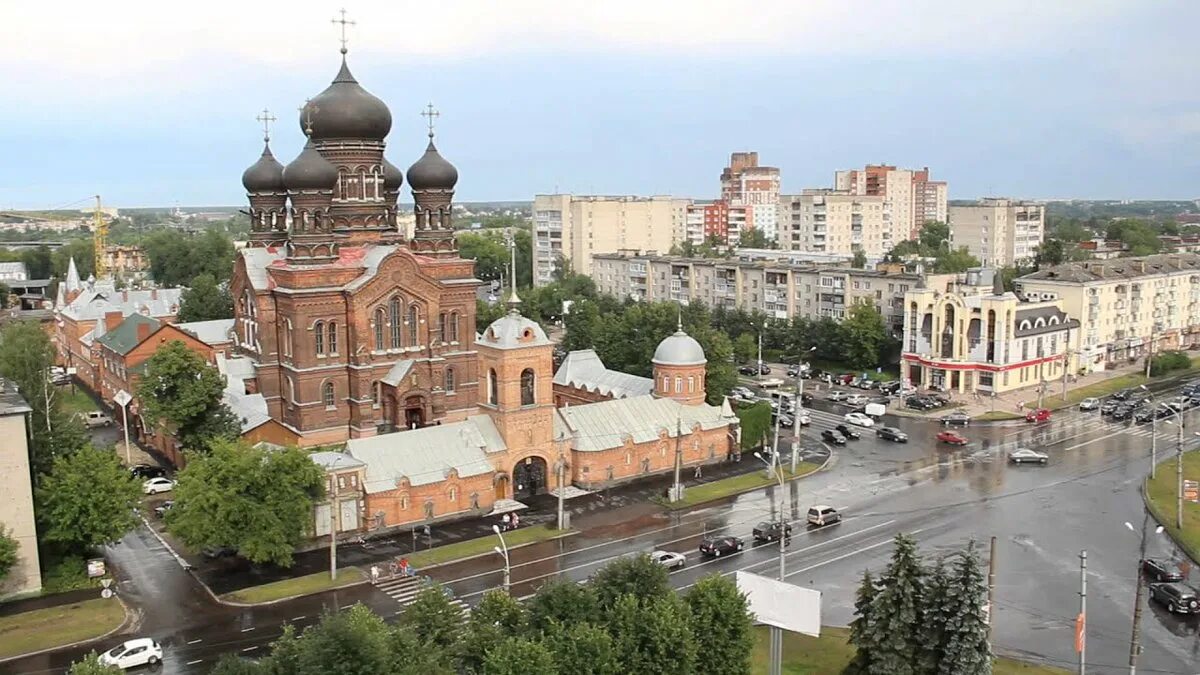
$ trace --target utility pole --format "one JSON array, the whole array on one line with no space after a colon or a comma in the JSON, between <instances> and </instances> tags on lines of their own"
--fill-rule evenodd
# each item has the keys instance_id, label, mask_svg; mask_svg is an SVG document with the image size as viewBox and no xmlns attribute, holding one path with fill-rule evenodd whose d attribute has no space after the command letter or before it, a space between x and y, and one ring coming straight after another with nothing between
<instances>
[{"instance_id":1,"label":"utility pole","mask_svg":"<svg viewBox=\"0 0 1200 675\"><path fill-rule=\"evenodd\" d=\"M760 330L758 337L758 345L757 368L756 377L761 383L763 362L762 357L762 335Z\"/></svg>"},{"instance_id":2,"label":"utility pole","mask_svg":"<svg viewBox=\"0 0 1200 675\"><path fill-rule=\"evenodd\" d=\"M1176 475L1177 481L1176 518L1176 527L1182 532L1183 524L1183 442L1184 421L1182 413L1177 413L1178 421Z\"/></svg>"},{"instance_id":3,"label":"utility pole","mask_svg":"<svg viewBox=\"0 0 1200 675\"><path fill-rule=\"evenodd\" d=\"M1038 398L1038 409L1043 409L1044 397L1046 389L1046 381L1043 377L1039 387Z\"/></svg>"},{"instance_id":4,"label":"utility pole","mask_svg":"<svg viewBox=\"0 0 1200 675\"><path fill-rule=\"evenodd\" d=\"M1068 373L1072 351L1070 348L1067 348L1064 355L1062 379L1062 397L1064 404L1066 401L1067 389Z\"/></svg>"},{"instance_id":5,"label":"utility pole","mask_svg":"<svg viewBox=\"0 0 1200 675\"><path fill-rule=\"evenodd\" d=\"M565 529L564 503L565 495L565 459L560 449L558 464L558 496L557 529L561 530Z\"/></svg>"},{"instance_id":6,"label":"utility pole","mask_svg":"<svg viewBox=\"0 0 1200 675\"><path fill-rule=\"evenodd\" d=\"M336 466L340 458L332 462L330 475L331 489L332 494L330 502L330 576L331 580L336 580L337 574L337 512L339 504L338 501L338 477L336 473Z\"/></svg>"},{"instance_id":7,"label":"utility pole","mask_svg":"<svg viewBox=\"0 0 1200 675\"><path fill-rule=\"evenodd\" d=\"M1137 661L1141 650L1140 641L1140 624L1142 611L1144 575L1143 570L1143 561L1145 557L1146 542L1145 538L1146 516L1144 516L1141 535L1140 552L1137 569L1134 612L1129 659L1129 675L1136 675Z\"/></svg>"},{"instance_id":8,"label":"utility pole","mask_svg":"<svg viewBox=\"0 0 1200 675\"><path fill-rule=\"evenodd\" d=\"M994 621L995 583L996 561L996 537L992 536L990 540L990 545L987 584L988 592L988 626L989 644L990 642L991 632Z\"/></svg>"},{"instance_id":9,"label":"utility pole","mask_svg":"<svg viewBox=\"0 0 1200 675\"><path fill-rule=\"evenodd\" d=\"M1086 590L1087 568L1087 550L1082 550L1079 555L1080 561L1080 610L1076 627L1076 646L1078 653L1078 675L1085 675L1086 671Z\"/></svg>"},{"instance_id":10,"label":"utility pole","mask_svg":"<svg viewBox=\"0 0 1200 675\"><path fill-rule=\"evenodd\" d=\"M1150 472L1151 479L1155 479L1157 460L1156 461L1157 448L1156 450L1157 440L1156 424L1157 416L1156 412L1152 407L1151 411L1152 417L1151 416L1152 432L1151 455L1152 460Z\"/></svg>"},{"instance_id":11,"label":"utility pole","mask_svg":"<svg viewBox=\"0 0 1200 675\"><path fill-rule=\"evenodd\" d=\"M677 427L674 469L674 483L669 501L680 501L683 497L683 489L681 481L682 457L682 445L681 447L682 438L681 413L677 411Z\"/></svg>"}]
</instances>

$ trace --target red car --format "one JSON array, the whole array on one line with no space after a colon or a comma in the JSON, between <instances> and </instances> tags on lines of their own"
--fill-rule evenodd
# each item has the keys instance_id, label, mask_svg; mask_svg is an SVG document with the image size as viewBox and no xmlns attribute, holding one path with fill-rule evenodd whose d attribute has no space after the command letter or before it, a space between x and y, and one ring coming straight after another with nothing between
<instances>
[{"instance_id":1,"label":"red car","mask_svg":"<svg viewBox=\"0 0 1200 675\"><path fill-rule=\"evenodd\" d=\"M936 437L938 441L946 444L962 446L968 444L968 440L963 436L956 432L952 431L941 431Z\"/></svg>"},{"instance_id":2,"label":"red car","mask_svg":"<svg viewBox=\"0 0 1200 675\"><path fill-rule=\"evenodd\" d=\"M1041 422L1048 421L1051 417L1051 413L1050 409L1041 408L1033 410L1026 414L1025 418L1027 422Z\"/></svg>"}]
</instances>

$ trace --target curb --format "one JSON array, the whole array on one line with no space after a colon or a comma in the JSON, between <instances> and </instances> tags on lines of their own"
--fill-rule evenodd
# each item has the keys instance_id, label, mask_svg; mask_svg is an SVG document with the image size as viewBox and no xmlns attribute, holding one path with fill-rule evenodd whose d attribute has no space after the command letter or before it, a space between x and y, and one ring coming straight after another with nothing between
<instances>
[{"instance_id":1,"label":"curb","mask_svg":"<svg viewBox=\"0 0 1200 675\"><path fill-rule=\"evenodd\" d=\"M257 607L273 605L327 592L341 590L365 584L370 583L370 579L364 575L364 577L352 582L315 591L310 593L305 593L288 596L281 598L254 603L246 603L229 600L225 600L209 591L210 595L221 605L244 608L251 607ZM363 571L355 566L350 566L349 568L359 569L359 573ZM230 593L236 593L241 591L233 591Z\"/></svg>"},{"instance_id":2,"label":"curb","mask_svg":"<svg viewBox=\"0 0 1200 675\"><path fill-rule=\"evenodd\" d=\"M1192 550L1181 538L1176 536L1172 529L1172 527L1165 522L1149 499L1146 488L1149 479L1148 477L1143 479L1142 483L1139 490L1146 510L1155 521L1162 527L1165 534L1169 537L1179 550L1190 559L1193 564L1200 564L1200 551Z\"/></svg>"},{"instance_id":3,"label":"curb","mask_svg":"<svg viewBox=\"0 0 1200 675\"><path fill-rule=\"evenodd\" d=\"M0 663L4 663L33 656L77 647L106 639L123 631L130 626L133 620L133 614L128 606L118 594L113 597L121 604L125 617L121 624L104 634L71 643L58 645L31 652L0 658Z\"/></svg>"},{"instance_id":4,"label":"curb","mask_svg":"<svg viewBox=\"0 0 1200 675\"><path fill-rule=\"evenodd\" d=\"M805 479L826 470L834 461L836 456L834 449L829 447L826 443L822 442L821 445L827 449L829 453L824 462L815 469L801 476L794 477L786 480L786 484ZM687 509L698 507L723 499L730 497L734 497L751 492L766 486L759 486L739 492L725 495L701 502L681 507L677 509L671 508L669 504L658 504L665 510L669 512L680 511ZM754 469L753 471L759 471L762 469Z\"/></svg>"},{"instance_id":5,"label":"curb","mask_svg":"<svg viewBox=\"0 0 1200 675\"><path fill-rule=\"evenodd\" d=\"M419 569L425 571L480 558L495 555L495 553L490 551L482 553L425 566ZM508 548L509 552L522 548L552 541L555 541L580 534L580 532L572 529L552 538L516 545Z\"/></svg>"}]
</instances>

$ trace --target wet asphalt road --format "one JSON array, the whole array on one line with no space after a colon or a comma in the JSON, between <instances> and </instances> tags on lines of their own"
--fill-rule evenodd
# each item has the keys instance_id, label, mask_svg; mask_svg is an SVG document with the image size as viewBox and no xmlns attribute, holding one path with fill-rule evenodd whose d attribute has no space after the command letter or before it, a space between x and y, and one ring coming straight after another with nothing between
<instances>
[{"instance_id":1,"label":"wet asphalt road","mask_svg":"<svg viewBox=\"0 0 1200 675\"><path fill-rule=\"evenodd\" d=\"M778 574L778 545L751 545L752 525L781 511L798 526L786 556L787 580L823 591L823 623L841 626L851 620L853 595L862 570L882 568L891 552L890 538L899 530L914 534L927 554L958 549L974 538L985 548L990 537L997 537L995 644L999 651L1074 668L1073 623L1078 610L1079 551L1088 549L1088 639L1089 673L1126 673L1140 539L1123 523L1144 524L1139 485L1149 466L1150 429L1100 421L1095 413L1068 412L1040 425L971 426L963 431L971 443L964 448L940 448L932 440L937 424L904 418L897 423L913 440L905 446L881 441L868 433L839 450L826 471L787 486L782 496L776 487L734 498L725 503L681 513L666 513L654 504L634 504L611 510L596 509L573 522L581 534L512 551L513 594L528 595L553 575L582 580L615 556L658 549L687 553L687 568L671 573L672 584L683 589L705 574L743 569L767 575ZM155 636L167 647L162 673L205 673L222 653L261 654L286 621L307 626L325 609L365 601L386 617L400 609L395 600L365 586L259 609L218 607L144 527L110 551L121 575L120 593L143 611L134 633ZM1149 603L1143 613L1141 673L1200 673L1200 619L1169 616L1159 605ZM431 570L432 575L469 603L502 582L499 559L491 556ZM82 650L66 650L0 665L3 672L60 673ZM700 559L696 546L710 533L741 535L749 546L742 553L710 560ZM812 503L830 503L846 513L845 522L818 531L803 528L804 514ZM1017 446L1038 447L1052 456L1048 466L1008 466L1004 453ZM839 406L819 401L808 437L836 423ZM1179 556L1170 542L1147 528L1148 555ZM1159 424L1160 459L1174 446L1174 427ZM1192 412L1188 424L1200 423L1200 412Z\"/></svg>"}]
</instances>

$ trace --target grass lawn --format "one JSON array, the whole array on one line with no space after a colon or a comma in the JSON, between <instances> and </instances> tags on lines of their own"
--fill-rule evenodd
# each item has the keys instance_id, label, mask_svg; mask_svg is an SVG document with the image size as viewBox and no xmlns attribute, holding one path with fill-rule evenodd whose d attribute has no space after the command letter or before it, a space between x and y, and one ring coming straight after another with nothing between
<instances>
[{"instance_id":1,"label":"grass lawn","mask_svg":"<svg viewBox=\"0 0 1200 675\"><path fill-rule=\"evenodd\" d=\"M1176 459L1172 458L1158 464L1155 478L1147 481L1145 488L1151 510L1157 519L1183 547L1193 560L1200 560L1200 504L1184 501L1184 529L1182 533L1175 527L1176 491ZM1200 480L1200 452L1193 451L1184 453L1184 479L1189 480Z\"/></svg>"},{"instance_id":2,"label":"grass lawn","mask_svg":"<svg viewBox=\"0 0 1200 675\"><path fill-rule=\"evenodd\" d=\"M785 631L782 673L794 675L839 675L853 657L854 649L847 643L848 629L824 627L820 639ZM1000 657L994 664L993 673L997 675L1014 675L1019 673L1029 675L1063 675L1072 672L1064 669L1031 664ZM768 652L769 640L767 627L758 627L756 631L756 643L752 658L752 674L765 674L768 670Z\"/></svg>"},{"instance_id":3,"label":"grass lawn","mask_svg":"<svg viewBox=\"0 0 1200 675\"><path fill-rule=\"evenodd\" d=\"M500 543L495 535L490 535L442 546L419 552L409 556L409 563L418 570L422 568L491 552ZM569 534L571 530L559 530L546 525L524 527L504 533L505 544L510 549L523 545L557 538Z\"/></svg>"},{"instance_id":4,"label":"grass lawn","mask_svg":"<svg viewBox=\"0 0 1200 675\"><path fill-rule=\"evenodd\" d=\"M1012 412L999 410L995 411L990 411L977 416L973 419L983 421L998 421L1019 419L1023 419L1023 416Z\"/></svg>"},{"instance_id":5,"label":"grass lawn","mask_svg":"<svg viewBox=\"0 0 1200 675\"><path fill-rule=\"evenodd\" d=\"M77 387L73 394L70 386L65 386L57 389L57 394L59 398L62 412L71 415L93 411L98 409L92 398L87 395L81 388Z\"/></svg>"},{"instance_id":6,"label":"grass lawn","mask_svg":"<svg viewBox=\"0 0 1200 675\"><path fill-rule=\"evenodd\" d=\"M1069 388L1065 401L1060 394L1049 395L1049 391L1059 387L1059 382L1048 382L1047 394L1044 399L1044 407L1054 409L1074 405L1085 398L1093 397L1100 398L1122 389L1136 387L1146 383L1148 378L1141 374L1134 373L1114 377L1089 385L1078 387L1073 389ZM1032 407L1036 405L1036 392L1027 403L1027 407Z\"/></svg>"},{"instance_id":7,"label":"grass lawn","mask_svg":"<svg viewBox=\"0 0 1200 675\"><path fill-rule=\"evenodd\" d=\"M262 603L292 597L312 594L353 584L365 580L365 574L356 567L339 568L337 579L331 581L327 571L247 588L222 595L221 599L233 602L252 604Z\"/></svg>"},{"instance_id":8,"label":"grass lawn","mask_svg":"<svg viewBox=\"0 0 1200 675\"><path fill-rule=\"evenodd\" d=\"M26 612L0 618L0 658L41 650L94 638L114 630L125 621L125 613L122 605L116 598L108 599L98 598L82 602Z\"/></svg>"},{"instance_id":9,"label":"grass lawn","mask_svg":"<svg viewBox=\"0 0 1200 675\"><path fill-rule=\"evenodd\" d=\"M662 504L673 511L767 486L777 484L777 478L768 477L764 469L703 484L686 488L684 499L673 503L662 500ZM789 463L785 463L784 470L785 481L807 475L819 469L821 465L809 462L798 462L796 474L791 473Z\"/></svg>"}]
</instances>

